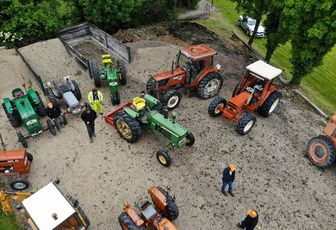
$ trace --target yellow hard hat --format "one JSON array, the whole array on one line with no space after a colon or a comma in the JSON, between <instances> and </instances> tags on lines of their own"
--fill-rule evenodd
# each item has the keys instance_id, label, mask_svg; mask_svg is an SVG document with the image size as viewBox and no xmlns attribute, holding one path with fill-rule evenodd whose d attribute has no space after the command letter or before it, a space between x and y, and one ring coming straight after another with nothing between
<instances>
[{"instance_id":1,"label":"yellow hard hat","mask_svg":"<svg viewBox=\"0 0 336 230\"><path fill-rule=\"evenodd\" d=\"M250 217L255 218L257 217L257 212L256 211L252 209L248 209L247 213Z\"/></svg>"},{"instance_id":2,"label":"yellow hard hat","mask_svg":"<svg viewBox=\"0 0 336 230\"><path fill-rule=\"evenodd\" d=\"M228 166L231 171L235 171L235 165L232 163L231 162Z\"/></svg>"}]
</instances>

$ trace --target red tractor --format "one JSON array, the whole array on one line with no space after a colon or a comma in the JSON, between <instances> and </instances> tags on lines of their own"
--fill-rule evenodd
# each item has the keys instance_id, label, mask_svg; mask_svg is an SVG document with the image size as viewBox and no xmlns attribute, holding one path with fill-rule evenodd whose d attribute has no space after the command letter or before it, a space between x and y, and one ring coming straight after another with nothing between
<instances>
[{"instance_id":1,"label":"red tractor","mask_svg":"<svg viewBox=\"0 0 336 230\"><path fill-rule=\"evenodd\" d=\"M11 150L7 151L0 151L0 175L7 175L11 182L10 183L11 188L17 190L23 190L28 188L29 186L29 182L25 179L25 175L29 174L31 166L31 164L33 160L33 156L25 150Z\"/></svg>"},{"instance_id":2,"label":"red tractor","mask_svg":"<svg viewBox=\"0 0 336 230\"><path fill-rule=\"evenodd\" d=\"M177 230L176 226L170 221L172 221L178 218L179 212L177 205L176 207L175 199L169 195L167 191L161 187L152 186L148 189L148 193L150 194L153 204L147 201L140 207L138 207L138 210L134 209L130 204L126 203L124 205L124 211L118 218L120 225L123 230Z\"/></svg>"},{"instance_id":3,"label":"red tractor","mask_svg":"<svg viewBox=\"0 0 336 230\"><path fill-rule=\"evenodd\" d=\"M275 85L273 85L273 80L282 73L282 70L274 67L260 60L246 67L246 72L239 83L238 83L233 92L233 97L227 101L223 98L215 98L210 104L208 108L208 112L212 117L216 117L220 115L227 120L237 122L236 129L238 134L244 135L250 132L256 123L256 118L248 112L242 116L239 114L244 111L253 112L258 112L261 116L266 117L270 116L278 105L282 96Z\"/></svg>"},{"instance_id":4,"label":"red tractor","mask_svg":"<svg viewBox=\"0 0 336 230\"><path fill-rule=\"evenodd\" d=\"M186 47L179 50L179 54L177 56L176 66L172 65L172 69L164 72L155 74L148 79L146 87L148 93L157 98L171 110L177 107L180 102L182 96L179 90L185 88L190 92L195 91L198 96L203 99L211 98L218 94L223 82L222 76L220 74L221 67L218 63L214 68L214 55L217 54L215 50L203 44Z\"/></svg>"}]
</instances>

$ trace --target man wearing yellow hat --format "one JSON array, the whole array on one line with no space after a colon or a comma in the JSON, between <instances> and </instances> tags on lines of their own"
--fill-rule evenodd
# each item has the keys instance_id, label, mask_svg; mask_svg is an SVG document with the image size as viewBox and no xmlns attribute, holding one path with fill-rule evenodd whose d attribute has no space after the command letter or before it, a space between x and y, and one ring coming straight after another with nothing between
<instances>
[{"instance_id":1,"label":"man wearing yellow hat","mask_svg":"<svg viewBox=\"0 0 336 230\"><path fill-rule=\"evenodd\" d=\"M236 226L240 227L239 228L247 230L253 230L257 224L258 222L258 214L255 210L251 209L248 209L246 218Z\"/></svg>"},{"instance_id":2,"label":"man wearing yellow hat","mask_svg":"<svg viewBox=\"0 0 336 230\"><path fill-rule=\"evenodd\" d=\"M227 185L229 186L228 193L232 196L234 197L233 190L233 184L235 177L235 165L231 163L223 171L223 176L222 180L223 184L221 190L222 193L226 196L228 196L227 192L225 190Z\"/></svg>"}]
</instances>

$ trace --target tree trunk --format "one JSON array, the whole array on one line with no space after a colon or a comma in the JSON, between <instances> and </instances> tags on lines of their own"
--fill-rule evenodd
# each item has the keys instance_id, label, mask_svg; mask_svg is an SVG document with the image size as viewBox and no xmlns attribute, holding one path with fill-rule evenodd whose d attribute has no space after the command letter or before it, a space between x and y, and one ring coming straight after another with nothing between
<instances>
[{"instance_id":1,"label":"tree trunk","mask_svg":"<svg viewBox=\"0 0 336 230\"><path fill-rule=\"evenodd\" d=\"M269 63L274 52L276 48L277 47L268 47L266 52L265 59L266 62Z\"/></svg>"},{"instance_id":2,"label":"tree trunk","mask_svg":"<svg viewBox=\"0 0 336 230\"><path fill-rule=\"evenodd\" d=\"M261 22L261 18L257 18L259 19L256 19L256 23L253 33L248 42L248 45L251 46L254 40L256 34L258 30L258 28Z\"/></svg>"},{"instance_id":3,"label":"tree trunk","mask_svg":"<svg viewBox=\"0 0 336 230\"><path fill-rule=\"evenodd\" d=\"M293 74L293 77L290 83L291 84L297 86L299 86L300 85L302 80L304 76L298 75Z\"/></svg>"}]
</instances>

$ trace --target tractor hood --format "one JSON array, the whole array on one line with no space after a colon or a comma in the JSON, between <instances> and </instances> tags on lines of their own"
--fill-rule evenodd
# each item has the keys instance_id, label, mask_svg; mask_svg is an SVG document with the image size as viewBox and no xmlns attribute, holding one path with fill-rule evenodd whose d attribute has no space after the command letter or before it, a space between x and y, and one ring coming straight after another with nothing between
<instances>
[{"instance_id":1,"label":"tractor hood","mask_svg":"<svg viewBox=\"0 0 336 230\"><path fill-rule=\"evenodd\" d=\"M172 77L177 77L181 75L185 74L185 70L183 68L179 67L177 67L177 68L173 70L169 70L164 72L158 73L152 76L152 77L155 81L159 81L171 78Z\"/></svg>"},{"instance_id":2,"label":"tractor hood","mask_svg":"<svg viewBox=\"0 0 336 230\"><path fill-rule=\"evenodd\" d=\"M185 128L180 125L179 123L171 121L170 119L166 119L162 114L155 111L156 112L152 112L152 117L156 122L159 125L164 129L178 138L185 137L188 131L189 130Z\"/></svg>"}]
</instances>

